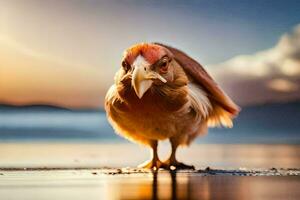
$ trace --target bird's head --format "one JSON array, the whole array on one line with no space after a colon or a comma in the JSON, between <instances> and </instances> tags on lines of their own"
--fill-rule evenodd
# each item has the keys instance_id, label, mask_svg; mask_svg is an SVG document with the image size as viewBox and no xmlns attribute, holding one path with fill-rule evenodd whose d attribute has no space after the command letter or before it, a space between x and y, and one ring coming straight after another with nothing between
<instances>
[{"instance_id":1,"label":"bird's head","mask_svg":"<svg viewBox=\"0 0 300 200\"><path fill-rule=\"evenodd\" d=\"M132 78L131 80L131 84L137 96L141 99L146 92L154 85L160 85L165 84L173 81L173 77L172 54L164 47L156 44L148 43L142 43L133 46L125 50L124 57L122 63L122 67L125 73L130 73Z\"/></svg>"}]
</instances>

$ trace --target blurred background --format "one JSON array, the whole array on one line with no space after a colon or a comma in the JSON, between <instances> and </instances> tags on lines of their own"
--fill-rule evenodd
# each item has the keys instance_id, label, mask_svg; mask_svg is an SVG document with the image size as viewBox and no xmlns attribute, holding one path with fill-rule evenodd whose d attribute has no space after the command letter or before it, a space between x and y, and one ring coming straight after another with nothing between
<instances>
[{"instance_id":1,"label":"blurred background","mask_svg":"<svg viewBox=\"0 0 300 200\"><path fill-rule=\"evenodd\" d=\"M123 50L136 43L143 42L159 42L171 45L184 51L200 62L235 102L242 107L242 111L235 121L232 129L215 128L210 130L207 136L197 139L196 143L213 144L262 144L265 149L267 144L296 145L300 143L300 1L295 0L283 1L260 1L254 2L241 0L221 1L188 0L190 1L169 0L159 1L117 0L105 1L81 0L63 1L4 0L0 2L0 150L9 154L15 147L4 147L9 143L35 143L39 142L80 143L88 142L106 144L127 143L127 141L116 135L107 121L103 107L105 93L113 81L114 73L119 69ZM295 151L290 150L298 160L296 164L299 164L299 156Z\"/></svg>"}]
</instances>

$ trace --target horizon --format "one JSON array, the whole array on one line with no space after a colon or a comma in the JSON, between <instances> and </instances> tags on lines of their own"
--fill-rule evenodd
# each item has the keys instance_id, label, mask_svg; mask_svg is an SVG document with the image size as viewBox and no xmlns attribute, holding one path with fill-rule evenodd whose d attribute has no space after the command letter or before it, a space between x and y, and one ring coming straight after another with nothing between
<instances>
[{"instance_id":1,"label":"horizon","mask_svg":"<svg viewBox=\"0 0 300 200\"><path fill-rule=\"evenodd\" d=\"M46 107L57 109L55 108L60 109L72 111L90 111L96 111L105 112L104 108L102 107L68 107L57 104L38 103L22 104L21 105L15 104L4 103L0 103L0 108L2 107L21 108L40 107L43 108L43 107L48 108ZM299 104L300 102L300 100L294 100L290 101L284 101L272 102L274 101L268 102L263 102L256 104L250 104L240 107L242 112L244 107L245 108L258 107L272 105L276 105L295 104Z\"/></svg>"}]
</instances>

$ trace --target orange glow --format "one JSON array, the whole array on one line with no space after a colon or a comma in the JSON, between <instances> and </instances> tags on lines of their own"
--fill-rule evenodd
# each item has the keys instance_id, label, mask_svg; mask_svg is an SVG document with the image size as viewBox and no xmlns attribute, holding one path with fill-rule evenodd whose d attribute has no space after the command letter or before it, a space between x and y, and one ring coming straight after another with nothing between
<instances>
[{"instance_id":1,"label":"orange glow","mask_svg":"<svg viewBox=\"0 0 300 200\"><path fill-rule=\"evenodd\" d=\"M0 102L8 102L12 104L44 103L58 105L62 105L68 107L101 107L101 101L104 95L103 86L101 79L102 76L100 68L87 67L65 62L37 52L25 47L10 39L2 36L0 39L0 58L1 62L0 67L0 89L1 93L0 98Z\"/></svg>"}]
</instances>

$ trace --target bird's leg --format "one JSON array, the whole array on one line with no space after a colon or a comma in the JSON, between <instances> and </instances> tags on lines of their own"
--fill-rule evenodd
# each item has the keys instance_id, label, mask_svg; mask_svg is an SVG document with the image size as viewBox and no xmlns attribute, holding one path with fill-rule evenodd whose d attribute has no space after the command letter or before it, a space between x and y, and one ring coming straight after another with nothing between
<instances>
[{"instance_id":1,"label":"bird's leg","mask_svg":"<svg viewBox=\"0 0 300 200\"><path fill-rule=\"evenodd\" d=\"M175 170L178 169L195 169L194 166L190 165L187 165L181 162L177 161L176 156L176 152L178 145L178 143L174 140L170 139L172 150L171 154L168 160L165 161L162 166L167 169Z\"/></svg>"},{"instance_id":2,"label":"bird's leg","mask_svg":"<svg viewBox=\"0 0 300 200\"><path fill-rule=\"evenodd\" d=\"M152 142L151 140L151 158L150 160L145 162L138 166L139 168L152 169L156 170L160 168L162 164L162 163L159 159L157 151L158 142L157 140L153 140Z\"/></svg>"}]
</instances>

